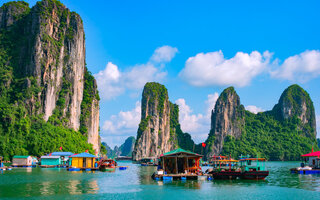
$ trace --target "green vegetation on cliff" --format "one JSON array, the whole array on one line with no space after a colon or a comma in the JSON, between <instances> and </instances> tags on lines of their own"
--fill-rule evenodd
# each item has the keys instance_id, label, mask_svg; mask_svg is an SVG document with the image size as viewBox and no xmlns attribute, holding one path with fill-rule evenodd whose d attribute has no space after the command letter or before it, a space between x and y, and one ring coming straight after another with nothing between
<instances>
[{"instance_id":1,"label":"green vegetation on cliff","mask_svg":"<svg viewBox=\"0 0 320 200\"><path fill-rule=\"evenodd\" d=\"M273 110L256 114L246 111L244 118L245 123L237 128L241 131L241 135L238 139L231 135L227 135L224 139L223 146L221 154L226 155L230 154L235 158L241 155L246 155L248 154L254 156L258 155L266 158L270 160L301 160L301 155L311 151L312 147L316 150L318 149L315 131L315 117L313 103L308 93L298 85L292 85L285 90L279 99L279 103L274 106ZM207 140L207 145L211 145L217 137L212 129ZM236 119L228 119L231 120L238 120Z\"/></svg>"},{"instance_id":2,"label":"green vegetation on cliff","mask_svg":"<svg viewBox=\"0 0 320 200\"><path fill-rule=\"evenodd\" d=\"M16 155L26 155L28 154L38 156L57 150L62 146L63 150L79 153L88 149L90 153L94 153L92 145L87 143L85 121L88 117L88 111L90 108L93 97L99 100L99 96L96 90L93 76L85 69L84 98L81 106L82 110L80 131L75 131L67 127L68 120L62 114L65 107L66 99L72 95L70 90L71 84L64 76L63 79L62 88L59 93L59 97L52 115L47 122L43 119L39 97L44 94L40 92L47 88L40 79L42 77L35 77L27 67L30 63L32 51L37 30L26 33L26 29L31 26L33 16L39 13L34 8L30 9L28 4L22 1L5 3L1 8L4 13L9 7L14 11L13 16L14 22L8 26L0 23L0 130L0 154L6 161ZM51 44L52 55L58 57L59 55L59 49L64 41L64 38L72 36L73 28L68 28L69 35L64 35L62 30L65 26L67 14L73 17L77 15L66 9L61 9L64 7L59 1L53 0L45 0L37 3L38 8L44 15L51 16L50 12L52 11L53 7L57 7L59 12L57 13L61 23L59 29L60 34L57 40L45 34L41 36L43 45ZM64 73L68 72L67 66L63 66ZM40 60L39 62L44 64L46 60ZM41 24L42 29L46 24ZM63 60L67 61L68 57ZM49 7L45 4L48 3Z\"/></svg>"},{"instance_id":3,"label":"green vegetation on cliff","mask_svg":"<svg viewBox=\"0 0 320 200\"><path fill-rule=\"evenodd\" d=\"M224 142L223 150L221 154L226 155L232 154L231 155L236 158L242 154L256 156L257 154L270 160L300 160L302 154L310 152L313 146L316 151L318 149L315 137L313 138L305 137L305 132L297 128L297 124L301 124L301 120L296 117L287 120L279 121L269 112L254 114L246 110L245 123L246 121L245 130L242 134L240 139L236 139L230 136L227 136Z\"/></svg>"}]
</instances>

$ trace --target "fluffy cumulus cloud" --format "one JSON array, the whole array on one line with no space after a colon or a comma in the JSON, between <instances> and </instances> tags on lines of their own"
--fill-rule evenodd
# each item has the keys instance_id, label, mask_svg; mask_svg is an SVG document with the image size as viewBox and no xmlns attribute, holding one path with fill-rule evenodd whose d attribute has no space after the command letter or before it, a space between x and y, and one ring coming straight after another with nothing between
<instances>
[{"instance_id":1,"label":"fluffy cumulus cloud","mask_svg":"<svg viewBox=\"0 0 320 200\"><path fill-rule=\"evenodd\" d=\"M306 82L313 78L318 77L320 74L320 51L318 50L310 50L312 51L307 50L307 51L301 53L297 55L292 56L284 60L285 61L281 64L275 64L277 69L271 72L272 77L282 79L293 81L302 82Z\"/></svg>"},{"instance_id":2,"label":"fluffy cumulus cloud","mask_svg":"<svg viewBox=\"0 0 320 200\"><path fill-rule=\"evenodd\" d=\"M263 73L268 74L273 78L303 83L320 76L320 50L307 50L299 54L286 58L282 63L279 58L272 59L272 53L266 51L262 54L256 51L251 52L250 54L241 52L236 53L236 55L229 59L225 58L222 51L211 52L207 53L200 53L187 59L185 66L180 73L180 77L193 86L226 86L231 85L239 87L243 87L249 85L253 78Z\"/></svg>"},{"instance_id":3,"label":"fluffy cumulus cloud","mask_svg":"<svg viewBox=\"0 0 320 200\"><path fill-rule=\"evenodd\" d=\"M124 89L121 87L119 85L121 74L117 66L110 62L108 62L108 63L105 68L105 69L94 75L97 81L99 89L100 95L103 99L110 99L123 93Z\"/></svg>"},{"instance_id":4,"label":"fluffy cumulus cloud","mask_svg":"<svg viewBox=\"0 0 320 200\"><path fill-rule=\"evenodd\" d=\"M213 109L216 101L218 97L218 93L213 93L215 94L210 94L209 93L208 98L205 102L206 106L206 109L204 113L194 114L193 111L183 98L181 98L175 101L176 104L179 105L179 120L181 125L181 129L185 132L187 132L191 134L196 143L202 142L206 139L210 130L211 116L211 112Z\"/></svg>"},{"instance_id":5,"label":"fluffy cumulus cloud","mask_svg":"<svg viewBox=\"0 0 320 200\"><path fill-rule=\"evenodd\" d=\"M236 53L236 55L230 59L226 59L221 50L216 52L204 53L200 53L193 57L188 58L185 64L184 68L179 75L190 84L194 86L205 86L220 85L218 86L232 85L241 87L246 86L251 82L252 78L265 71L271 57L271 53L267 51L262 54L254 50L251 54L240 52Z\"/></svg>"},{"instance_id":6,"label":"fluffy cumulus cloud","mask_svg":"<svg viewBox=\"0 0 320 200\"><path fill-rule=\"evenodd\" d=\"M127 90L137 90L142 88L146 82L152 81L161 82L166 78L167 72L163 68L164 64L171 61L174 57L178 50L176 48L168 46L164 46L156 49L151 57L147 63L137 65L130 67L123 71L119 70L118 66L110 62L109 61L104 70L100 71L94 75L97 81L99 91L103 100L107 100L112 99L122 94Z\"/></svg>"},{"instance_id":7,"label":"fluffy cumulus cloud","mask_svg":"<svg viewBox=\"0 0 320 200\"><path fill-rule=\"evenodd\" d=\"M178 49L174 47L169 46L165 45L167 46L163 46L156 49L150 60L158 63L163 62L170 62L178 51Z\"/></svg>"},{"instance_id":8,"label":"fluffy cumulus cloud","mask_svg":"<svg viewBox=\"0 0 320 200\"><path fill-rule=\"evenodd\" d=\"M141 118L141 104L140 102L136 102L135 108L129 111L121 111L116 115L112 115L109 120L104 121L102 128L102 132L105 133L110 136L126 136L135 135L136 132Z\"/></svg>"},{"instance_id":9,"label":"fluffy cumulus cloud","mask_svg":"<svg viewBox=\"0 0 320 200\"><path fill-rule=\"evenodd\" d=\"M265 110L259 107L253 105L249 105L245 107L245 109L255 114L257 114L259 112L264 112Z\"/></svg>"}]
</instances>

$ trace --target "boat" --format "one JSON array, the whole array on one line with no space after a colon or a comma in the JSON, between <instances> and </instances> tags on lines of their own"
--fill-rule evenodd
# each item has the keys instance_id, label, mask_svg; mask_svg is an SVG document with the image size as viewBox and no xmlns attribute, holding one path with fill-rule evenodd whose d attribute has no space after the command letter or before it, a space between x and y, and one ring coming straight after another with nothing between
<instances>
[{"instance_id":1,"label":"boat","mask_svg":"<svg viewBox=\"0 0 320 200\"><path fill-rule=\"evenodd\" d=\"M110 172L114 172L116 168L117 164L117 162L116 162L112 159L105 157L103 158L102 158L99 162L98 166L101 172L102 171L106 172L106 171Z\"/></svg>"},{"instance_id":2,"label":"boat","mask_svg":"<svg viewBox=\"0 0 320 200\"><path fill-rule=\"evenodd\" d=\"M142 166L157 166L156 161L155 163L156 158L144 158L140 160L141 167Z\"/></svg>"},{"instance_id":3,"label":"boat","mask_svg":"<svg viewBox=\"0 0 320 200\"><path fill-rule=\"evenodd\" d=\"M215 167L210 171L207 172L212 175L212 178L217 179L227 180L236 179L240 178L242 175L241 169L239 168L238 163L240 161L236 160L235 160L230 157L229 159L216 160L217 163Z\"/></svg>"},{"instance_id":4,"label":"boat","mask_svg":"<svg viewBox=\"0 0 320 200\"><path fill-rule=\"evenodd\" d=\"M304 160L300 165L300 167L290 169L291 173L304 174L320 174L320 151L313 152L313 149L312 152L307 154L302 155L300 156L304 158Z\"/></svg>"},{"instance_id":5,"label":"boat","mask_svg":"<svg viewBox=\"0 0 320 200\"><path fill-rule=\"evenodd\" d=\"M208 164L216 168L216 167L220 165L221 166L225 166L228 164L222 160L226 160L229 158L226 156L217 155L219 156L215 155L214 155L209 159L209 163Z\"/></svg>"},{"instance_id":6,"label":"boat","mask_svg":"<svg viewBox=\"0 0 320 200\"><path fill-rule=\"evenodd\" d=\"M240 160L240 167L242 171L242 175L240 178L244 179L257 180L262 180L266 178L269 174L269 171L266 170L265 163L266 159L264 158L250 158L248 155L245 159L245 157L240 157L239 162Z\"/></svg>"}]
</instances>

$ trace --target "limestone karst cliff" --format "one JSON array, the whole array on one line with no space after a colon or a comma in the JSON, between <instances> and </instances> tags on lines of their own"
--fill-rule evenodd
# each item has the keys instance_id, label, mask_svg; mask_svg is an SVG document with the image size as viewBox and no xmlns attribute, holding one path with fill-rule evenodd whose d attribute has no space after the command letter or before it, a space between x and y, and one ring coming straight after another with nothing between
<instances>
[{"instance_id":1,"label":"limestone karst cliff","mask_svg":"<svg viewBox=\"0 0 320 200\"><path fill-rule=\"evenodd\" d=\"M236 138L240 138L242 132L245 124L244 117L245 110L243 105L240 104L240 99L233 87L229 87L222 92L216 102L215 107L213 112L212 110L211 123L211 129L208 140L215 142L210 142L207 147L208 151L207 156L219 155L222 150L225 137L228 135L232 136Z\"/></svg>"},{"instance_id":2,"label":"limestone karst cliff","mask_svg":"<svg viewBox=\"0 0 320 200\"><path fill-rule=\"evenodd\" d=\"M139 160L146 157L155 157L159 156L164 153L172 150L177 147L177 143L176 139L175 130L171 129L170 124L170 116L171 112L167 89L162 85L158 83L151 82L146 84L143 90L142 98L141 115L141 121L138 128L137 137L133 154L133 160Z\"/></svg>"},{"instance_id":3,"label":"limestone karst cliff","mask_svg":"<svg viewBox=\"0 0 320 200\"><path fill-rule=\"evenodd\" d=\"M28 4L22 1L5 3L0 9L0 53L1 57L0 64L0 68L2 97L6 98L6 102L11 105L14 104L19 105L25 108L25 115L40 117L51 124L79 131L87 137L87 142L91 143L96 153L99 152L100 143L99 138L99 97L95 80L86 67L85 54L85 37L82 19L77 13L72 12L57 0L44 0L36 3L35 7L29 8Z\"/></svg>"},{"instance_id":4,"label":"limestone karst cliff","mask_svg":"<svg viewBox=\"0 0 320 200\"><path fill-rule=\"evenodd\" d=\"M213 155L222 154L231 155L236 158L241 155L245 155L249 154L255 156L257 155L265 157L271 160L299 160L300 155L308 152L313 148L317 150L315 113L313 103L309 95L304 89L297 85L292 85L283 92L278 102L271 111L262 112L255 114L245 110L243 106L240 102L240 98L232 87L223 91L217 101L214 109L212 113L211 124L211 130L207 139L206 158L208 159Z\"/></svg>"}]
</instances>

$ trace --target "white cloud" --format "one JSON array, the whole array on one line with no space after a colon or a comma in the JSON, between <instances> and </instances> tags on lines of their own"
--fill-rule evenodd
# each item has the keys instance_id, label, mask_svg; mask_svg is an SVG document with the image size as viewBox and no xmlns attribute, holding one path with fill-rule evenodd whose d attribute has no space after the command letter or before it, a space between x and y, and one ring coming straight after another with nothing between
<instances>
[{"instance_id":1,"label":"white cloud","mask_svg":"<svg viewBox=\"0 0 320 200\"><path fill-rule=\"evenodd\" d=\"M123 79L125 87L132 89L139 89L143 87L144 87L145 83L150 81L154 81L159 82L163 80L167 74L167 72L164 72L152 64L148 63L144 65L138 65L123 73Z\"/></svg>"},{"instance_id":2,"label":"white cloud","mask_svg":"<svg viewBox=\"0 0 320 200\"><path fill-rule=\"evenodd\" d=\"M254 77L266 70L268 64L272 54L267 51L261 55L259 52L255 51L249 54L241 52L236 53L235 57L228 59L224 58L222 51L216 51L218 52L200 53L193 57L188 58L185 64L184 68L179 75L190 84L194 86L204 86L221 85L219 86L232 85L242 87L248 85Z\"/></svg>"},{"instance_id":3,"label":"white cloud","mask_svg":"<svg viewBox=\"0 0 320 200\"><path fill-rule=\"evenodd\" d=\"M259 107L253 105L249 105L245 107L245 109L255 114L257 114L259 112L264 112L265 110Z\"/></svg>"},{"instance_id":4,"label":"white cloud","mask_svg":"<svg viewBox=\"0 0 320 200\"><path fill-rule=\"evenodd\" d=\"M150 60L156 62L160 63L163 62L170 62L178 51L178 49L174 47L169 46L165 45L167 46L163 46L156 49Z\"/></svg>"},{"instance_id":5,"label":"white cloud","mask_svg":"<svg viewBox=\"0 0 320 200\"><path fill-rule=\"evenodd\" d=\"M103 134L116 136L120 136L127 135L125 136L135 135L137 131L138 127L141 117L141 102L137 101L139 102L136 102L135 108L129 111L121 111L116 115L112 115L109 120L104 121L102 128Z\"/></svg>"},{"instance_id":6,"label":"white cloud","mask_svg":"<svg viewBox=\"0 0 320 200\"><path fill-rule=\"evenodd\" d=\"M97 80L98 86L99 91L103 100L107 100L112 99L122 94L127 90L137 90L142 89L146 82L154 81L157 82L162 82L165 78L167 76L167 72L163 70L164 63L172 60L178 50L175 48L168 46L164 46L156 49L154 53L146 64L139 64L122 71L119 70L117 65L110 62L107 64L105 69L101 71L94 75Z\"/></svg>"},{"instance_id":7,"label":"white cloud","mask_svg":"<svg viewBox=\"0 0 320 200\"><path fill-rule=\"evenodd\" d=\"M97 81L100 94L100 96L104 99L110 99L123 93L124 91L123 87L118 86L121 75L120 71L119 71L117 66L110 62L108 62L105 69L94 75Z\"/></svg>"},{"instance_id":8,"label":"white cloud","mask_svg":"<svg viewBox=\"0 0 320 200\"><path fill-rule=\"evenodd\" d=\"M297 55L292 56L286 59L285 60L282 64L275 63L277 69L273 71L270 73L272 77L281 79L286 80L295 81L303 83L309 81L310 79L318 77L320 74L320 51L318 50L305 50L307 51L301 53Z\"/></svg>"},{"instance_id":9,"label":"white cloud","mask_svg":"<svg viewBox=\"0 0 320 200\"><path fill-rule=\"evenodd\" d=\"M217 92L213 94L210 94L209 93L208 98L205 103L206 103L207 107L207 115L211 115L212 110L214 110L215 105L218 98L219 98L219 94Z\"/></svg>"},{"instance_id":10,"label":"white cloud","mask_svg":"<svg viewBox=\"0 0 320 200\"><path fill-rule=\"evenodd\" d=\"M215 94L210 94L209 93L208 98L205 102L206 106L207 106L206 110L204 114L193 114L193 110L191 109L189 105L187 105L185 99L181 98L175 101L176 104L179 105L179 123L180 121L182 131L190 133L192 137L196 143L203 142L207 137L210 130L211 116L211 111L213 110L215 103L218 98L218 93L213 93Z\"/></svg>"}]
</instances>

